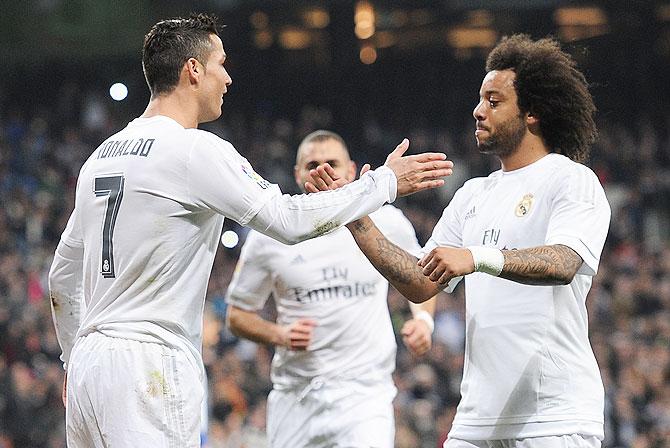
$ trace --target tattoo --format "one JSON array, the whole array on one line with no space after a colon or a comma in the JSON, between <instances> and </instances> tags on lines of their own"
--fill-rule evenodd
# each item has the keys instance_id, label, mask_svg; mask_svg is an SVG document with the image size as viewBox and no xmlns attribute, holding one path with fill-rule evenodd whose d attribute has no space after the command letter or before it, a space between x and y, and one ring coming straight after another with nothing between
<instances>
[{"instance_id":1,"label":"tattoo","mask_svg":"<svg viewBox=\"0 0 670 448\"><path fill-rule=\"evenodd\" d=\"M373 224L371 220L367 219L359 219L347 225L348 228L349 226L350 231L361 232L366 232L372 228Z\"/></svg>"},{"instance_id":2,"label":"tattoo","mask_svg":"<svg viewBox=\"0 0 670 448\"><path fill-rule=\"evenodd\" d=\"M381 268L381 273L392 282L398 282L404 284L411 284L416 281L423 281L424 277L420 269L417 264L417 259L392 243L382 236L376 239L379 258L385 261Z\"/></svg>"},{"instance_id":3,"label":"tattoo","mask_svg":"<svg viewBox=\"0 0 670 448\"><path fill-rule=\"evenodd\" d=\"M583 262L582 258L572 249L563 245L551 245L519 250L503 250L505 262L500 277L521 283L533 285L564 285L570 283Z\"/></svg>"}]
</instances>

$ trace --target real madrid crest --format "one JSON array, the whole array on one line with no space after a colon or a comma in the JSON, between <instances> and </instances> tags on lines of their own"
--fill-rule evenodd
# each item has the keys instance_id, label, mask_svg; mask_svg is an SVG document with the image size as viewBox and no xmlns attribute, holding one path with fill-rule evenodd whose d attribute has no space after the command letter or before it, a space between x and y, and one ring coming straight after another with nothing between
<instances>
[{"instance_id":1,"label":"real madrid crest","mask_svg":"<svg viewBox=\"0 0 670 448\"><path fill-rule=\"evenodd\" d=\"M515 209L515 215L518 217L523 217L527 215L530 211L535 197L531 194L526 194L517 205Z\"/></svg>"}]
</instances>

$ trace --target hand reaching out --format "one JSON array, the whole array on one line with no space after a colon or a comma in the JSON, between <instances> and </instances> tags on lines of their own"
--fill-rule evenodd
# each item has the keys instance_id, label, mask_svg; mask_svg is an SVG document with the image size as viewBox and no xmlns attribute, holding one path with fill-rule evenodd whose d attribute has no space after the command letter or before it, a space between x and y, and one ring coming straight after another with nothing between
<instances>
[{"instance_id":1,"label":"hand reaching out","mask_svg":"<svg viewBox=\"0 0 670 448\"><path fill-rule=\"evenodd\" d=\"M452 174L453 162L446 160L445 154L439 153L424 153L415 155L403 156L409 147L409 141L405 138L389 155L386 160L385 165L393 171L397 179L397 196L405 196L420 191L438 187L444 184L443 178ZM336 189L346 184L346 179L340 178L327 163L309 172L313 182L306 182L305 187L306 191L313 192ZM366 163L361 171L361 175L370 169Z\"/></svg>"}]
</instances>

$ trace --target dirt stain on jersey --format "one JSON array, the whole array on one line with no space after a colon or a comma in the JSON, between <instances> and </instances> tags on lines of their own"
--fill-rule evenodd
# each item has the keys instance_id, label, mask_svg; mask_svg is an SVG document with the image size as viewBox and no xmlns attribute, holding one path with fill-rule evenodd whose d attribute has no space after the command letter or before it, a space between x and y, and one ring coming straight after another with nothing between
<instances>
[{"instance_id":1,"label":"dirt stain on jersey","mask_svg":"<svg viewBox=\"0 0 670 448\"><path fill-rule=\"evenodd\" d=\"M161 395L167 395L169 391L167 383L164 377L161 372L155 370L149 372L149 379L147 382L147 386L146 390L147 394L151 397L157 397Z\"/></svg>"},{"instance_id":2,"label":"dirt stain on jersey","mask_svg":"<svg viewBox=\"0 0 670 448\"><path fill-rule=\"evenodd\" d=\"M310 235L311 238L318 236L320 236L332 231L341 225L335 222L329 221L324 223L320 222L316 222L314 225L314 231Z\"/></svg>"}]
</instances>

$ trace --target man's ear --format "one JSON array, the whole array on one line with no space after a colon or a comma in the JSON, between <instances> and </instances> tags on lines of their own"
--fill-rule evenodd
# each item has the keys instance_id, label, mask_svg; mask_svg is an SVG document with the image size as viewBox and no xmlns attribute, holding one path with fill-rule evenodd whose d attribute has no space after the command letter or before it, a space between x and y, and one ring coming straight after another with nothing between
<instances>
[{"instance_id":1,"label":"man's ear","mask_svg":"<svg viewBox=\"0 0 670 448\"><path fill-rule=\"evenodd\" d=\"M294 178L297 184L302 187L301 183L302 183L300 175L300 167L297 165L295 165L294 168Z\"/></svg>"},{"instance_id":2,"label":"man's ear","mask_svg":"<svg viewBox=\"0 0 670 448\"><path fill-rule=\"evenodd\" d=\"M535 116L532 112L528 112L526 115L526 120L527 126L537 126L539 123L539 118Z\"/></svg>"},{"instance_id":3,"label":"man's ear","mask_svg":"<svg viewBox=\"0 0 670 448\"><path fill-rule=\"evenodd\" d=\"M356 179L357 171L357 166L355 162L354 161L350 161L348 170L347 174L347 178L350 182Z\"/></svg>"},{"instance_id":4,"label":"man's ear","mask_svg":"<svg viewBox=\"0 0 670 448\"><path fill-rule=\"evenodd\" d=\"M184 68L188 77L189 81L191 85L199 83L199 78L203 72L204 68L197 59L193 58L189 58L185 63Z\"/></svg>"}]
</instances>

